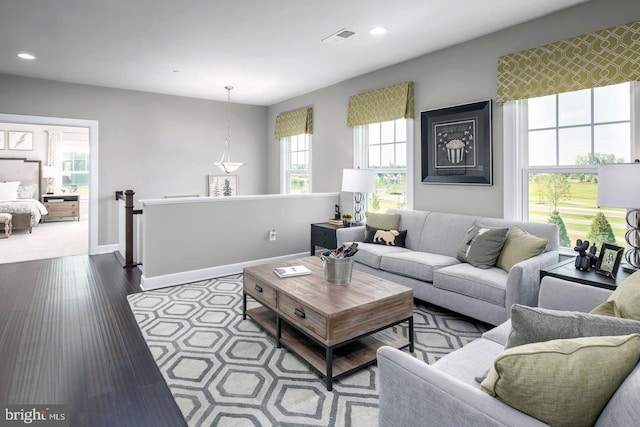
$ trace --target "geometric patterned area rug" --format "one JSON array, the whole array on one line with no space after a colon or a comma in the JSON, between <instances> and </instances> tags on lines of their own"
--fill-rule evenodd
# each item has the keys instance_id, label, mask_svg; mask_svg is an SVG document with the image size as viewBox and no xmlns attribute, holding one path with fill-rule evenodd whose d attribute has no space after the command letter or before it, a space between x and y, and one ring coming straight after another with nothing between
<instances>
[{"instance_id":1,"label":"geometric patterned area rug","mask_svg":"<svg viewBox=\"0 0 640 427\"><path fill-rule=\"evenodd\" d=\"M275 340L250 319L242 320L242 274L129 295L128 300L140 328L160 370L187 422L191 426L375 426L378 414L377 367L372 365L334 382L333 391L327 392L323 379L302 360L284 348L276 349ZM417 302L414 309L415 353L417 358L430 363L477 338L488 328L485 324L425 303ZM407 335L407 326L396 326L396 332ZM255 301L249 300L248 307L255 306Z\"/></svg>"}]
</instances>

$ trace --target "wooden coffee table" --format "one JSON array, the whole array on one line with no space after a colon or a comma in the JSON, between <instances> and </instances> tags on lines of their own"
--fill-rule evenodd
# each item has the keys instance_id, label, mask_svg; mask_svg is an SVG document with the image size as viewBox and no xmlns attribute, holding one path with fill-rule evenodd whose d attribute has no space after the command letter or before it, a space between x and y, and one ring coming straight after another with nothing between
<instances>
[{"instance_id":1,"label":"wooden coffee table","mask_svg":"<svg viewBox=\"0 0 640 427\"><path fill-rule=\"evenodd\" d=\"M350 285L336 285L325 282L320 257L308 257L291 261L260 265L244 269L243 310L243 320L248 315L269 333L275 336L278 349L282 345L300 356L325 377L327 390L331 391L334 380L375 362L377 349L384 344L400 349L408 347L410 352L414 352L413 293L410 288L354 270ZM273 268L303 264L313 271L311 275L281 278L274 273ZM404 338L388 328L408 321L409 337ZM247 295L253 297L261 306L247 310Z\"/></svg>"}]
</instances>

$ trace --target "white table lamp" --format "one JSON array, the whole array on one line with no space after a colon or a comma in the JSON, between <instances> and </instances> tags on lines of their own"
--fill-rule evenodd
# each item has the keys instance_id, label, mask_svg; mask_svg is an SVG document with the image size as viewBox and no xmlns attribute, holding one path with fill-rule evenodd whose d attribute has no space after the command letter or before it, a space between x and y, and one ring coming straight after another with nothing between
<instances>
[{"instance_id":1,"label":"white table lamp","mask_svg":"<svg viewBox=\"0 0 640 427\"><path fill-rule=\"evenodd\" d=\"M376 175L375 171L359 169L343 169L342 184L342 192L354 192L354 221L357 225L364 220L362 212L363 193L371 193L375 192L375 179Z\"/></svg>"},{"instance_id":2,"label":"white table lamp","mask_svg":"<svg viewBox=\"0 0 640 427\"><path fill-rule=\"evenodd\" d=\"M640 268L640 210L640 190L637 185L640 180L640 163L634 163L598 165L598 206L628 208L626 220L629 227L624 237L628 246L625 256L628 263L635 269Z\"/></svg>"},{"instance_id":3,"label":"white table lamp","mask_svg":"<svg viewBox=\"0 0 640 427\"><path fill-rule=\"evenodd\" d=\"M47 194L53 194L53 182L57 175L57 168L54 166L43 166L42 169L42 177L47 180L46 181L47 185L46 186L46 190Z\"/></svg>"}]
</instances>

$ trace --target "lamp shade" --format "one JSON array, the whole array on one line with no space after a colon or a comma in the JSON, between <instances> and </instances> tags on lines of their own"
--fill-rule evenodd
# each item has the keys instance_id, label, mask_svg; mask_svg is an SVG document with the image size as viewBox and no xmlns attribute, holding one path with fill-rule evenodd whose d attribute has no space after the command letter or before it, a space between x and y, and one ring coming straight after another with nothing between
<instances>
[{"instance_id":1,"label":"lamp shade","mask_svg":"<svg viewBox=\"0 0 640 427\"><path fill-rule=\"evenodd\" d=\"M615 164L599 165L598 170L598 207L615 207L631 209L636 209L640 208L640 190L637 184L640 180L640 163L629 163L621 164Z\"/></svg>"},{"instance_id":2,"label":"lamp shade","mask_svg":"<svg viewBox=\"0 0 640 427\"><path fill-rule=\"evenodd\" d=\"M43 166L42 169L42 177L45 178L53 178L57 176L57 170L55 166Z\"/></svg>"},{"instance_id":3,"label":"lamp shade","mask_svg":"<svg viewBox=\"0 0 640 427\"><path fill-rule=\"evenodd\" d=\"M354 169L343 169L342 184L342 191L349 192L372 193L375 191L375 179L376 173L370 170Z\"/></svg>"}]
</instances>

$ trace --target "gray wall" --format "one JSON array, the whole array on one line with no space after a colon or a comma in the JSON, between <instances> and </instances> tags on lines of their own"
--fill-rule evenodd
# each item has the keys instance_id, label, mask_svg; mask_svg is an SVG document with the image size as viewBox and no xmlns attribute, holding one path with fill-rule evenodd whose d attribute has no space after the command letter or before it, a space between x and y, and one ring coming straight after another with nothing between
<instances>
[{"instance_id":1,"label":"gray wall","mask_svg":"<svg viewBox=\"0 0 640 427\"><path fill-rule=\"evenodd\" d=\"M450 48L430 54L273 105L268 110L269 135L271 139L268 152L268 191L278 192L279 160L278 145L272 135L275 116L282 112L310 105L314 107L313 162L313 191L340 191L341 169L353 166L352 130L346 126L347 100L353 94L406 81L415 81L417 115L414 125L414 161L415 169L414 208L419 209L497 217L503 217L503 157L502 108L494 104L493 115L493 186L429 185L420 183L420 127L419 112L432 109L486 99L495 99L496 89L497 64L499 56L640 19L640 0L595 0L585 4Z\"/></svg>"},{"instance_id":2,"label":"gray wall","mask_svg":"<svg viewBox=\"0 0 640 427\"><path fill-rule=\"evenodd\" d=\"M221 158L226 135L227 113L226 103L220 102L34 79L0 74L0 113L95 120L99 121L99 245L117 244L117 205L113 199L114 190L134 189L137 199L162 197L166 195L187 194L206 195L206 174L218 174L213 163ZM264 178L266 174L266 107L233 104L231 108L232 160L243 161L248 165L238 170L240 194L262 194L267 190Z\"/></svg>"},{"instance_id":3,"label":"gray wall","mask_svg":"<svg viewBox=\"0 0 640 427\"><path fill-rule=\"evenodd\" d=\"M338 198L338 193L324 194L247 196L192 199L143 200L144 212L142 216L142 247L143 289L172 285L220 275L217 267L237 265L238 271L225 270L226 274L241 272L243 263L305 253L310 250L310 223L324 222L332 217ZM269 241L269 232L272 228L276 230L276 241Z\"/></svg>"}]
</instances>

